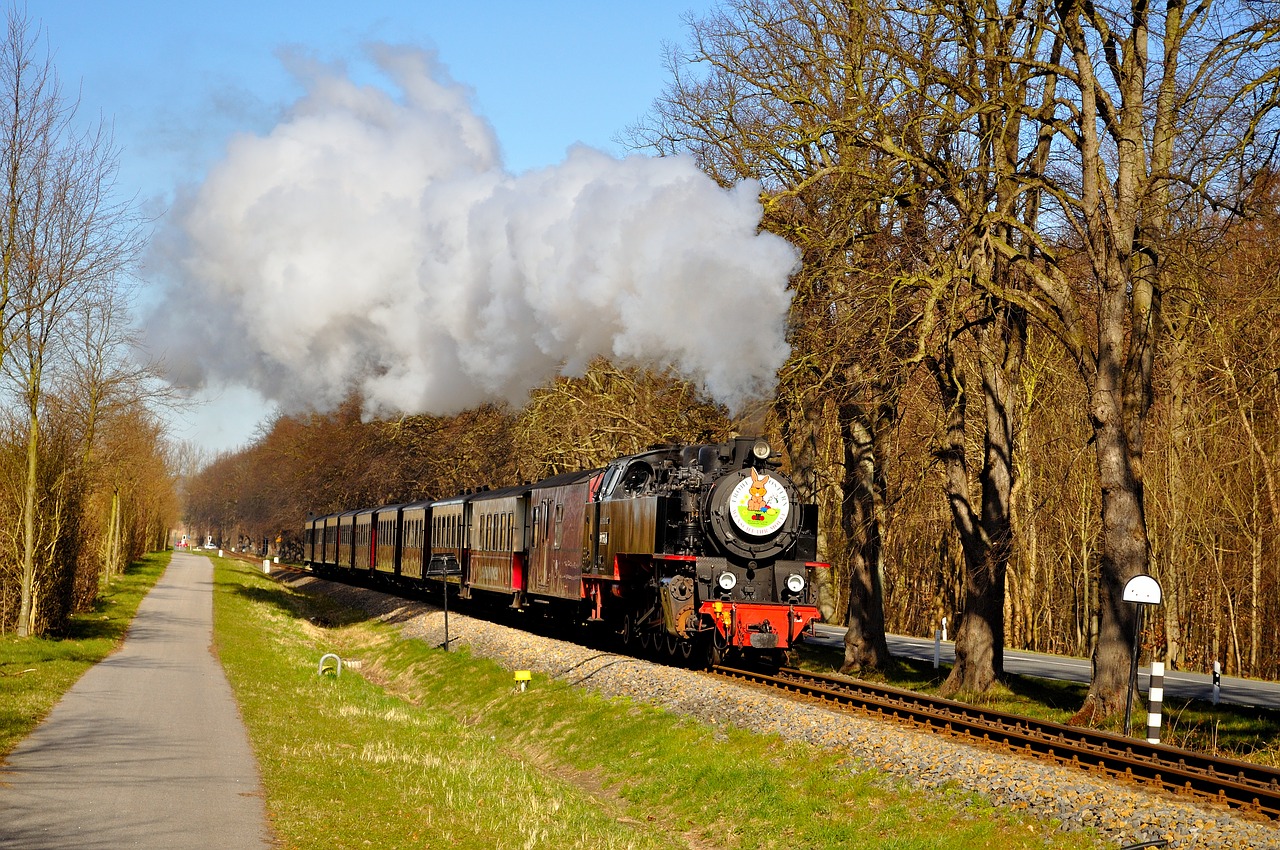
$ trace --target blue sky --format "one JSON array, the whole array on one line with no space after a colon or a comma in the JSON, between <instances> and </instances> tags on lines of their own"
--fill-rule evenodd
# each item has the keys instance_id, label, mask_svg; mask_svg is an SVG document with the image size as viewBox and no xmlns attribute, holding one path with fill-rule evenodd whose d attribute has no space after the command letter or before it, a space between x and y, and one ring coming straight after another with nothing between
<instances>
[{"instance_id":1,"label":"blue sky","mask_svg":"<svg viewBox=\"0 0 1280 850\"><path fill-rule=\"evenodd\" d=\"M343 2L278 0L175 3L171 0L32 0L28 14L43 24L66 90L81 87L83 114L111 117L126 151L124 177L147 191L164 192L171 184L198 176L231 132L267 130L278 112L301 93L279 60L281 50L298 50L324 61L360 62L360 45L374 41L434 48L455 79L473 89L478 110L496 127L509 168L516 171L560 161L568 145L579 141L613 152L613 134L646 110L666 79L662 66L662 43L684 39L683 13L705 11L715 5L709 0L649 0L643 3L571 0L508 2L501 0L418 0Z\"/></svg>"},{"instance_id":2,"label":"blue sky","mask_svg":"<svg viewBox=\"0 0 1280 850\"><path fill-rule=\"evenodd\" d=\"M686 38L685 13L703 14L714 6L713 0L648 0L644 3L600 2L499 2L495 0L295 2L224 0L218 3L141 0L32 0L26 10L44 29L65 93L81 93L81 118L112 120L121 152L120 191L136 195L145 209L163 216L180 186L198 185L225 154L227 141L238 133L267 134L303 92L280 58L289 53L328 63L348 63L352 80L375 79L361 46L377 42L433 49L454 80L472 89L474 110L494 127L505 169L514 174L563 162L570 147L579 142L620 157L612 137L646 111L666 80L662 44ZM175 435L219 450L244 444L267 409L234 386L213 394L212 402L179 419Z\"/></svg>"}]
</instances>

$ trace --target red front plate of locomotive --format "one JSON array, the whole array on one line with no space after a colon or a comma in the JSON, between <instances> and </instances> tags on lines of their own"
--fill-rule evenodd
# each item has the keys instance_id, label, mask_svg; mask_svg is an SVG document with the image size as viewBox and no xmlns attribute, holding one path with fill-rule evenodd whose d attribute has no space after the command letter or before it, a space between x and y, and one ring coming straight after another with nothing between
<instances>
[{"instance_id":1,"label":"red front plate of locomotive","mask_svg":"<svg viewBox=\"0 0 1280 850\"><path fill-rule=\"evenodd\" d=\"M786 606L774 603L735 603L704 601L699 609L700 613L711 617L720 633L731 646L745 648L767 648L788 649L812 623L821 618L817 606L807 605Z\"/></svg>"}]
</instances>

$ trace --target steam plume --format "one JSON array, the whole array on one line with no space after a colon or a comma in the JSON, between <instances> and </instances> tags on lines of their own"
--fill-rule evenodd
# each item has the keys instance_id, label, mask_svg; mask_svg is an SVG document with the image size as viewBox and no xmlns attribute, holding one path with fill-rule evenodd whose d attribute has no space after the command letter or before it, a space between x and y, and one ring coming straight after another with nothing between
<instances>
[{"instance_id":1,"label":"steam plume","mask_svg":"<svg viewBox=\"0 0 1280 850\"><path fill-rule=\"evenodd\" d=\"M155 268L170 285L162 316L199 309L199 327L155 324L175 380L194 386L211 380L247 384L290 409L331 407L355 385L372 407L386 411L448 413L491 399L523 403L529 389L559 373L578 374L596 354L624 363L674 367L731 407L768 389L787 352L784 330L795 251L779 237L759 233L758 185L748 182L726 192L713 183L687 158L612 157L581 145L570 149L563 164L514 176L504 170L493 130L471 109L468 90L452 81L431 53L379 46L370 55L392 88L358 85L337 68L310 68L305 94L268 135L236 137L204 183L181 198L156 242Z\"/></svg>"}]
</instances>

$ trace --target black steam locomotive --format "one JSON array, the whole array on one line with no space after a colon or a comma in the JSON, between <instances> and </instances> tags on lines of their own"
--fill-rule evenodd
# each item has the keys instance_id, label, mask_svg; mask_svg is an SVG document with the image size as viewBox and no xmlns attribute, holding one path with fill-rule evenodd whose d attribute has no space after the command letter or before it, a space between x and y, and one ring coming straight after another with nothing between
<instances>
[{"instance_id":1,"label":"black steam locomotive","mask_svg":"<svg viewBox=\"0 0 1280 850\"><path fill-rule=\"evenodd\" d=\"M340 579L371 578L406 588L435 588L464 599L499 601L518 609L535 609L568 623L594 624L615 633L625 646L695 664L718 663L728 655L777 664L819 616L813 593L813 571L829 566L816 561L817 506L799 503L793 483L777 469L777 457L765 439L739 438L727 443L661 447L615 460L602 469L563 474L534 483L437 500L353 510L309 519L304 529L305 559L315 572Z\"/></svg>"}]
</instances>

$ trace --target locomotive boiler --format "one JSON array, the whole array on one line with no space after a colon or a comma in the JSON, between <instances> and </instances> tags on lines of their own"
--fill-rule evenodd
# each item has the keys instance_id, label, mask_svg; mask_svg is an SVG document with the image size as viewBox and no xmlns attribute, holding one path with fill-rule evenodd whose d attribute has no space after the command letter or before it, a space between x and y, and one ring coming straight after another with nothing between
<instances>
[{"instance_id":1,"label":"locomotive boiler","mask_svg":"<svg viewBox=\"0 0 1280 850\"><path fill-rule=\"evenodd\" d=\"M307 561L315 570L336 577L378 577L405 587L436 587L462 598L496 601L562 621L590 625L613 632L626 648L696 664L715 663L735 655L777 664L818 618L812 573L827 566L816 561L817 509L800 501L793 483L778 469L778 456L764 439L740 438L725 443L664 446L616 459L603 468L559 475L539 482L434 501L350 511L309 519L304 533Z\"/></svg>"}]
</instances>

